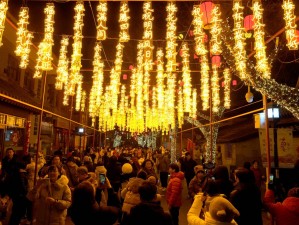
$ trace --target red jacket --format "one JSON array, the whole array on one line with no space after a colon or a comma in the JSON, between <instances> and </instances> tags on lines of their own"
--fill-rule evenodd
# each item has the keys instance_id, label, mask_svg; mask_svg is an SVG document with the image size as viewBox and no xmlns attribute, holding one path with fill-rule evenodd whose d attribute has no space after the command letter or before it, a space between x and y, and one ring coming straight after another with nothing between
<instances>
[{"instance_id":1,"label":"red jacket","mask_svg":"<svg viewBox=\"0 0 299 225\"><path fill-rule=\"evenodd\" d=\"M183 172L179 172L177 173L173 173L170 177L166 192L166 198L167 202L170 207L180 207L182 204L182 192L183 188L182 186L182 182L184 178L184 174Z\"/></svg>"},{"instance_id":2,"label":"red jacket","mask_svg":"<svg viewBox=\"0 0 299 225\"><path fill-rule=\"evenodd\" d=\"M267 190L265 194L264 200L264 204L266 208L275 219L276 221L276 225L298 225L299 223L299 198L293 197L288 197L281 203L279 202L275 203L275 201L274 192L271 190Z\"/></svg>"}]
</instances>

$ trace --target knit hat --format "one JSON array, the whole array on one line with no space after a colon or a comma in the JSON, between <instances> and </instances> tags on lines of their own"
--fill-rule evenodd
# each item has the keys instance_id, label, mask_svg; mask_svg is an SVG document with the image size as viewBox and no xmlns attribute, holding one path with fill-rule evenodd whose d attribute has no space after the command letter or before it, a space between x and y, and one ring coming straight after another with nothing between
<instances>
[{"instance_id":1,"label":"knit hat","mask_svg":"<svg viewBox=\"0 0 299 225\"><path fill-rule=\"evenodd\" d=\"M209 208L209 212L212 218L217 221L224 222L231 222L235 216L239 216L240 215L238 210L226 199L222 197L215 197L211 202Z\"/></svg>"},{"instance_id":2,"label":"knit hat","mask_svg":"<svg viewBox=\"0 0 299 225\"><path fill-rule=\"evenodd\" d=\"M101 166L97 166L95 170L95 173L98 174L102 174L106 175L107 171L105 167L103 165Z\"/></svg>"},{"instance_id":3,"label":"knit hat","mask_svg":"<svg viewBox=\"0 0 299 225\"><path fill-rule=\"evenodd\" d=\"M123 163L122 170L123 175L124 174L128 174L132 173L133 169L131 164L129 163L125 163L124 165Z\"/></svg>"}]
</instances>

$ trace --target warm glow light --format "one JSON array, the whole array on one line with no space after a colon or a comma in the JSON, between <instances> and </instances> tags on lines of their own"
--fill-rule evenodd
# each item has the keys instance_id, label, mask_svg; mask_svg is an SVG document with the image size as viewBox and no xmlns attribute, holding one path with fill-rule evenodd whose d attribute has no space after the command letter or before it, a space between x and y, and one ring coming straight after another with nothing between
<instances>
[{"instance_id":1,"label":"warm glow light","mask_svg":"<svg viewBox=\"0 0 299 225\"><path fill-rule=\"evenodd\" d=\"M178 126L178 128L181 128L184 121L184 113L183 96L183 91L181 85L178 90L177 112Z\"/></svg>"},{"instance_id":2,"label":"warm glow light","mask_svg":"<svg viewBox=\"0 0 299 225\"><path fill-rule=\"evenodd\" d=\"M265 36L264 30L264 26L265 26L262 21L263 15L263 9L260 0L254 0L252 10L253 10L254 30L254 35L255 41L254 48L256 52L255 56L256 60L256 68L258 72L262 74L264 78L270 78L270 70L267 57L266 54L266 48L264 40L264 34Z\"/></svg>"},{"instance_id":3,"label":"warm glow light","mask_svg":"<svg viewBox=\"0 0 299 225\"><path fill-rule=\"evenodd\" d=\"M119 42L128 42L130 40L129 29L129 20L130 18L128 14L129 14L128 2L121 2L120 5L120 15L119 19L120 27Z\"/></svg>"},{"instance_id":4,"label":"warm glow light","mask_svg":"<svg viewBox=\"0 0 299 225\"><path fill-rule=\"evenodd\" d=\"M211 41L211 47L210 51L212 55L220 55L222 51L221 46L222 41L220 36L222 32L221 23L222 22L221 17L220 6L216 4L215 4L212 10L212 17L211 24L212 22L211 31L211 36L212 34Z\"/></svg>"},{"instance_id":5,"label":"warm glow light","mask_svg":"<svg viewBox=\"0 0 299 225\"><path fill-rule=\"evenodd\" d=\"M29 16L29 8L27 7L21 7L19 15L18 27L17 34L16 48L15 53L16 55L21 57L20 65L20 68L25 69L27 68L29 61L29 55L31 50L30 48L32 44L32 42L33 34L28 31L27 26L30 23L28 22Z\"/></svg>"},{"instance_id":6,"label":"warm glow light","mask_svg":"<svg viewBox=\"0 0 299 225\"><path fill-rule=\"evenodd\" d=\"M234 38L235 42L234 51L234 55L236 63L236 68L239 73L241 79L244 80L246 79L247 75L246 61L247 57L245 47L245 33L243 25L243 11L244 7L241 5L243 1L239 0L234 0L233 5L233 11L234 27L233 32L234 30Z\"/></svg>"},{"instance_id":7,"label":"warm glow light","mask_svg":"<svg viewBox=\"0 0 299 225\"><path fill-rule=\"evenodd\" d=\"M201 97L203 110L205 110L209 109L210 90L209 79L209 72L210 68L208 63L208 59L206 55L202 55L201 58Z\"/></svg>"},{"instance_id":8,"label":"warm glow light","mask_svg":"<svg viewBox=\"0 0 299 225\"><path fill-rule=\"evenodd\" d=\"M97 7L97 40L106 40L106 32L107 28L106 24L107 18L107 13L108 9L107 6L107 2L105 1L100 1Z\"/></svg>"},{"instance_id":9,"label":"warm glow light","mask_svg":"<svg viewBox=\"0 0 299 225\"><path fill-rule=\"evenodd\" d=\"M86 91L82 91L81 104L81 106L80 107L82 112L86 111L85 110L86 98Z\"/></svg>"},{"instance_id":10,"label":"warm glow light","mask_svg":"<svg viewBox=\"0 0 299 225\"><path fill-rule=\"evenodd\" d=\"M74 7L75 13L74 20L75 18L74 27L74 35L73 37L74 41L72 45L73 49L73 53L71 57L71 65L69 78L68 83L68 95L69 95L73 96L75 93L75 89L80 79L80 70L82 66L81 63L82 52L81 54L82 48L82 37L83 39L82 33L84 24L83 23L84 11L85 11L83 2L77 2L75 8Z\"/></svg>"},{"instance_id":11,"label":"warm glow light","mask_svg":"<svg viewBox=\"0 0 299 225\"><path fill-rule=\"evenodd\" d=\"M82 96L82 80L83 78L81 74L80 73L79 78L77 84L76 96L75 109L77 111L81 110L80 109Z\"/></svg>"},{"instance_id":12,"label":"warm glow light","mask_svg":"<svg viewBox=\"0 0 299 225\"><path fill-rule=\"evenodd\" d=\"M212 106L212 110L215 114L216 113L219 111L220 101L220 96L219 77L218 70L216 66L213 66L212 70L213 70L212 76L211 78L211 82Z\"/></svg>"},{"instance_id":13,"label":"warm glow light","mask_svg":"<svg viewBox=\"0 0 299 225\"><path fill-rule=\"evenodd\" d=\"M225 68L223 72L224 80L224 106L227 110L228 109L231 107L230 92L231 77L230 70L227 68Z\"/></svg>"},{"instance_id":14,"label":"warm glow light","mask_svg":"<svg viewBox=\"0 0 299 225\"><path fill-rule=\"evenodd\" d=\"M6 13L8 9L8 0L1 0L0 3L0 46L2 46L2 38L5 26Z\"/></svg>"},{"instance_id":15,"label":"warm glow light","mask_svg":"<svg viewBox=\"0 0 299 225\"><path fill-rule=\"evenodd\" d=\"M55 87L57 90L61 90L63 89L63 85L66 85L68 79L69 61L67 57L67 48L69 44L69 38L65 36L63 36L61 41L61 45L59 58L57 70L57 75L56 80ZM66 89L66 86L65 87Z\"/></svg>"},{"instance_id":16,"label":"warm glow light","mask_svg":"<svg viewBox=\"0 0 299 225\"><path fill-rule=\"evenodd\" d=\"M182 63L183 65L182 70L183 84L184 82L182 93L183 91L183 102L184 112L191 112L191 79L189 63L189 56L190 58L188 43L184 42L182 45L182 50L181 48L182 54Z\"/></svg>"},{"instance_id":17,"label":"warm glow light","mask_svg":"<svg viewBox=\"0 0 299 225\"><path fill-rule=\"evenodd\" d=\"M195 40L195 51L197 55L204 55L208 52L205 45L204 40L205 34L203 30L204 22L203 24L202 17L202 13L200 9L200 5L195 5L194 4L192 13L193 17L193 25L194 29L193 32Z\"/></svg>"},{"instance_id":18,"label":"warm glow light","mask_svg":"<svg viewBox=\"0 0 299 225\"><path fill-rule=\"evenodd\" d=\"M290 50L297 50L299 44L297 40L298 36L296 34L296 23L295 21L296 17L294 14L295 6L292 0L284 0L283 3L282 7L284 10L285 29L287 42L287 46L289 49Z\"/></svg>"},{"instance_id":19,"label":"warm glow light","mask_svg":"<svg viewBox=\"0 0 299 225\"><path fill-rule=\"evenodd\" d=\"M193 88L192 95L192 107L191 114L190 116L195 119L197 118L197 89L195 88Z\"/></svg>"},{"instance_id":20,"label":"warm glow light","mask_svg":"<svg viewBox=\"0 0 299 225\"><path fill-rule=\"evenodd\" d=\"M143 43L140 41L137 46L137 61L136 80L136 115L134 115L136 118L136 124L135 126L137 130L135 131L139 132L143 132L145 130L144 117L143 90L143 64L143 58L144 60L143 51Z\"/></svg>"}]
</instances>

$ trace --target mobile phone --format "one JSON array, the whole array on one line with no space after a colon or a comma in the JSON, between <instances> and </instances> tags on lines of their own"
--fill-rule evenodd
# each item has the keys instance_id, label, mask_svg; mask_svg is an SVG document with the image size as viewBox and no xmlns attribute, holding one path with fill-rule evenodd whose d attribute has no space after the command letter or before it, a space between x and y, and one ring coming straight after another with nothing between
<instances>
[{"instance_id":1,"label":"mobile phone","mask_svg":"<svg viewBox=\"0 0 299 225\"><path fill-rule=\"evenodd\" d=\"M105 183L106 179L106 178L105 174L99 174L100 183L103 184Z\"/></svg>"},{"instance_id":2,"label":"mobile phone","mask_svg":"<svg viewBox=\"0 0 299 225\"><path fill-rule=\"evenodd\" d=\"M273 183L274 177L273 173L272 175L271 173L269 177L269 182L272 183Z\"/></svg>"}]
</instances>

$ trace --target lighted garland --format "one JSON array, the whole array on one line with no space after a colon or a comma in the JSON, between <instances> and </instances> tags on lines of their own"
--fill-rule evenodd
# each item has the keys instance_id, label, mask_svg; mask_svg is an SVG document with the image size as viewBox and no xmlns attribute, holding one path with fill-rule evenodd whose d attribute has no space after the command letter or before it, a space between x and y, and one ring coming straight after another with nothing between
<instances>
[{"instance_id":1,"label":"lighted garland","mask_svg":"<svg viewBox=\"0 0 299 225\"><path fill-rule=\"evenodd\" d=\"M243 25L243 19L244 19L243 15L243 11L244 7L241 5L243 1L239 0L234 0L233 5L233 11L234 27L233 32L234 30L234 39L235 43L234 47L234 51L233 55L235 56L236 62L235 66L240 74L240 79L245 80L247 76L246 71L247 71L246 66L246 60L247 56L245 48L245 31Z\"/></svg>"},{"instance_id":2,"label":"lighted garland","mask_svg":"<svg viewBox=\"0 0 299 225\"><path fill-rule=\"evenodd\" d=\"M57 70L57 75L55 84L55 88L58 90L62 90L63 89L63 85L66 85L68 77L69 63L69 61L67 57L67 48L69 44L69 38L66 36L64 36L61 41L61 45L59 58ZM66 89L66 86L65 87Z\"/></svg>"},{"instance_id":3,"label":"lighted garland","mask_svg":"<svg viewBox=\"0 0 299 225\"><path fill-rule=\"evenodd\" d=\"M256 62L256 68L259 73L263 74L264 79L265 78L270 78L271 72L268 64L268 60L266 54L266 48L264 40L264 34L265 36L264 30L264 26L265 26L262 21L263 15L263 9L260 0L254 0L252 10L253 10L254 30L254 37L255 39L254 48L256 52L255 54Z\"/></svg>"},{"instance_id":4,"label":"lighted garland","mask_svg":"<svg viewBox=\"0 0 299 225\"><path fill-rule=\"evenodd\" d=\"M145 130L144 117L143 90L143 80L144 82L143 75L143 58L144 60L143 51L143 43L141 42L139 42L137 46L137 62L136 81L136 115L133 116L136 116L136 126L137 132L142 132Z\"/></svg>"},{"instance_id":5,"label":"lighted garland","mask_svg":"<svg viewBox=\"0 0 299 225\"><path fill-rule=\"evenodd\" d=\"M181 48L182 54L182 62L183 66L182 68L183 86L183 91L182 89L183 95L183 111L186 112L191 112L191 89L191 77L190 73L189 56L190 58L188 43L184 42L182 45L182 50Z\"/></svg>"},{"instance_id":6,"label":"lighted garland","mask_svg":"<svg viewBox=\"0 0 299 225\"><path fill-rule=\"evenodd\" d=\"M28 18L29 20L29 8L27 7L21 7L19 14L18 28L17 33L17 37L15 54L21 57L21 59L19 67L22 69L26 69L28 65L29 61L29 56L31 49L33 34L28 31L27 26L29 23Z\"/></svg>"},{"instance_id":7,"label":"lighted garland","mask_svg":"<svg viewBox=\"0 0 299 225\"><path fill-rule=\"evenodd\" d=\"M82 91L81 104L80 109L81 107L81 112L84 112L85 111L86 99L86 91Z\"/></svg>"},{"instance_id":8,"label":"lighted garland","mask_svg":"<svg viewBox=\"0 0 299 225\"><path fill-rule=\"evenodd\" d=\"M8 0L1 0L0 3L0 48L3 44L2 43L2 38L5 26L6 13L8 9Z\"/></svg>"},{"instance_id":9,"label":"lighted garland","mask_svg":"<svg viewBox=\"0 0 299 225\"><path fill-rule=\"evenodd\" d=\"M299 120L299 108L298 104L299 100L299 91L297 88L289 87L289 86L277 83L274 79L265 79L261 76L257 72L253 63L248 61L247 65L249 70L250 78L249 81L251 86L262 93L275 102L288 110ZM235 61L232 50L233 40L229 38L231 34L229 26L226 24L222 27L224 27L224 32L222 33L222 37L225 43L223 45L223 55L227 63L231 69L236 75L240 76L239 71L234 70ZM269 63L273 62L273 61L276 56L277 51L275 51L268 57Z\"/></svg>"},{"instance_id":10,"label":"lighted garland","mask_svg":"<svg viewBox=\"0 0 299 225\"><path fill-rule=\"evenodd\" d=\"M81 74L80 73L79 79L77 83L76 95L75 110L78 111L80 110L81 103L82 93L82 78L83 78Z\"/></svg>"},{"instance_id":11,"label":"lighted garland","mask_svg":"<svg viewBox=\"0 0 299 225\"><path fill-rule=\"evenodd\" d=\"M105 1L100 1L97 7L97 40L102 41L102 40L106 40L106 32L107 28L106 24L107 18L107 13L108 9L107 6L107 2Z\"/></svg>"},{"instance_id":12,"label":"lighted garland","mask_svg":"<svg viewBox=\"0 0 299 225\"><path fill-rule=\"evenodd\" d=\"M195 41L195 51L197 55L203 55L207 54L208 51L207 50L204 41L205 34L203 30L203 26L204 26L202 19L202 13L200 9L200 5L195 5L194 4L192 13L193 17L193 21L192 21L194 29L193 30L194 37Z\"/></svg>"},{"instance_id":13,"label":"lighted garland","mask_svg":"<svg viewBox=\"0 0 299 225\"><path fill-rule=\"evenodd\" d=\"M210 53L213 55L220 55L222 51L221 46L221 40L220 35L222 31L221 26L221 14L219 5L215 4L212 10L212 17L211 24L212 22L211 33L211 38L210 45L211 43Z\"/></svg>"},{"instance_id":14,"label":"lighted garland","mask_svg":"<svg viewBox=\"0 0 299 225\"><path fill-rule=\"evenodd\" d=\"M220 92L219 81L219 76L217 66L213 66L212 70L213 70L212 74L211 81L212 104L212 110L214 113L218 112L220 104L220 95L219 90Z\"/></svg>"},{"instance_id":15,"label":"lighted garland","mask_svg":"<svg viewBox=\"0 0 299 225\"><path fill-rule=\"evenodd\" d=\"M128 2L121 2L120 9L120 15L119 19L120 27L119 42L128 42L130 38L129 31L129 20L130 18L128 14L129 14Z\"/></svg>"},{"instance_id":16,"label":"lighted garland","mask_svg":"<svg viewBox=\"0 0 299 225\"><path fill-rule=\"evenodd\" d=\"M178 128L181 128L184 121L184 104L183 91L181 85L178 90L177 112Z\"/></svg>"},{"instance_id":17,"label":"lighted garland","mask_svg":"<svg viewBox=\"0 0 299 225\"><path fill-rule=\"evenodd\" d=\"M283 10L284 8L284 12L285 28L287 30L285 30L287 42L287 46L289 49L290 50L297 50L298 48L298 44L296 32L296 24L295 20L296 18L294 14L295 6L292 0L284 0L282 6Z\"/></svg>"},{"instance_id":18,"label":"lighted garland","mask_svg":"<svg viewBox=\"0 0 299 225\"><path fill-rule=\"evenodd\" d=\"M192 95L192 105L191 112L190 116L193 118L196 118L197 116L197 89L195 88L193 88Z\"/></svg>"},{"instance_id":19,"label":"lighted garland","mask_svg":"<svg viewBox=\"0 0 299 225\"><path fill-rule=\"evenodd\" d=\"M161 130L165 130L165 126L162 122L166 120L165 107L165 85L164 80L165 76L164 71L164 61L163 56L164 58L163 50L162 48L158 48L156 53L157 63L157 74L156 78L157 88L157 94L158 106L159 117L157 118L158 122L159 127L160 125Z\"/></svg>"},{"instance_id":20,"label":"lighted garland","mask_svg":"<svg viewBox=\"0 0 299 225\"><path fill-rule=\"evenodd\" d=\"M231 105L230 94L231 87L230 89L231 79L231 74L229 69L227 68L225 68L223 72L224 82L224 106L226 109L230 109Z\"/></svg>"},{"instance_id":21,"label":"lighted garland","mask_svg":"<svg viewBox=\"0 0 299 225\"><path fill-rule=\"evenodd\" d=\"M210 105L210 100L209 102L210 96L210 92L209 75L209 71L210 69L207 56L206 55L202 55L201 58L201 94L202 106L203 110L205 110L209 109Z\"/></svg>"}]
</instances>

